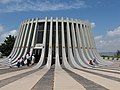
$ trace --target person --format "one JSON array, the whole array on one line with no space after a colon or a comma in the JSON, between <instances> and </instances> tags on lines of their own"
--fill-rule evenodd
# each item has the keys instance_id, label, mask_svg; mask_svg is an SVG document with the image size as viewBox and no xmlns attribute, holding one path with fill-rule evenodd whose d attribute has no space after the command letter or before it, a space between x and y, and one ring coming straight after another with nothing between
<instances>
[{"instance_id":1,"label":"person","mask_svg":"<svg viewBox=\"0 0 120 90\"><path fill-rule=\"evenodd\" d=\"M89 60L89 64L92 65L93 65L93 64L92 60Z\"/></svg>"},{"instance_id":2,"label":"person","mask_svg":"<svg viewBox=\"0 0 120 90\"><path fill-rule=\"evenodd\" d=\"M20 65L20 58L18 58L17 62L17 66L19 69Z\"/></svg>"},{"instance_id":3,"label":"person","mask_svg":"<svg viewBox=\"0 0 120 90\"><path fill-rule=\"evenodd\" d=\"M26 56L27 61L27 65L28 67L31 63L31 59L30 61L31 57L30 59L30 53L27 53Z\"/></svg>"},{"instance_id":4,"label":"person","mask_svg":"<svg viewBox=\"0 0 120 90\"><path fill-rule=\"evenodd\" d=\"M24 62L25 61L24 57L22 57L21 64L23 67L25 65Z\"/></svg>"},{"instance_id":5,"label":"person","mask_svg":"<svg viewBox=\"0 0 120 90\"><path fill-rule=\"evenodd\" d=\"M95 57L93 61L93 62L98 65L99 64L96 60Z\"/></svg>"},{"instance_id":6,"label":"person","mask_svg":"<svg viewBox=\"0 0 120 90\"><path fill-rule=\"evenodd\" d=\"M35 55L33 53L32 58L31 64L34 65L35 59Z\"/></svg>"},{"instance_id":7,"label":"person","mask_svg":"<svg viewBox=\"0 0 120 90\"><path fill-rule=\"evenodd\" d=\"M9 62L9 67L12 68L12 60L10 55L8 62Z\"/></svg>"}]
</instances>

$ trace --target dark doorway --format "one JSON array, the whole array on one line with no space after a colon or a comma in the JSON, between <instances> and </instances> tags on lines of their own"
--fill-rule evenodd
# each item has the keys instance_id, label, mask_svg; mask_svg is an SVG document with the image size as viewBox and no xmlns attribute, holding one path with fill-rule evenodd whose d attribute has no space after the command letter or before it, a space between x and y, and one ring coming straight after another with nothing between
<instances>
[{"instance_id":1,"label":"dark doorway","mask_svg":"<svg viewBox=\"0 0 120 90\"><path fill-rule=\"evenodd\" d=\"M34 49L33 53L35 54L35 63L38 63L40 59L41 55L41 53L42 49Z\"/></svg>"},{"instance_id":2,"label":"dark doorway","mask_svg":"<svg viewBox=\"0 0 120 90\"><path fill-rule=\"evenodd\" d=\"M56 51L55 46L54 44L52 47L52 64L51 65L55 64L55 56L56 52L55 49Z\"/></svg>"}]
</instances>

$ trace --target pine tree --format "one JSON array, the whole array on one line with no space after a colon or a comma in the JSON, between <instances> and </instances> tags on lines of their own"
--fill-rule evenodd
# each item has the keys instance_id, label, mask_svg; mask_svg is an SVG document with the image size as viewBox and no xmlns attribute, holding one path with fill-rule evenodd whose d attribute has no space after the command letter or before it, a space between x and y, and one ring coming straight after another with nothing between
<instances>
[{"instance_id":1,"label":"pine tree","mask_svg":"<svg viewBox=\"0 0 120 90\"><path fill-rule=\"evenodd\" d=\"M0 46L0 51L4 56L8 56L11 52L14 45L15 40L15 36L9 35L8 38L7 36L4 42L4 44L3 42Z\"/></svg>"}]
</instances>

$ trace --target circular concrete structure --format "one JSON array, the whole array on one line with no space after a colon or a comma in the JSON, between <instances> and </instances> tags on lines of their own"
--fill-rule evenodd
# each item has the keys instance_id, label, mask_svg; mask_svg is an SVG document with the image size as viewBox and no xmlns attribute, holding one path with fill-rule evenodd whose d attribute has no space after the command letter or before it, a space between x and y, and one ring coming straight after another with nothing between
<instances>
[{"instance_id":1,"label":"circular concrete structure","mask_svg":"<svg viewBox=\"0 0 120 90\"><path fill-rule=\"evenodd\" d=\"M48 68L53 64L55 64L56 67L60 67L60 65L62 65L66 67L92 67L94 66L89 64L89 60L94 60L95 58L95 62L92 63L95 65L105 65L110 63L108 62L103 61L103 60L97 52L95 46L93 38L91 31L92 27L91 28L91 23L86 21L69 19L67 18L47 18L47 17L43 19L36 18L34 19L29 19L24 21L21 23L19 32L17 37L12 51L10 55L8 55L12 57L12 63L15 64L18 59L18 58L25 57L28 52L29 52L31 56L34 53L36 56L36 60L37 64L36 67L39 67L43 65L47 65L49 67Z\"/></svg>"}]
</instances>

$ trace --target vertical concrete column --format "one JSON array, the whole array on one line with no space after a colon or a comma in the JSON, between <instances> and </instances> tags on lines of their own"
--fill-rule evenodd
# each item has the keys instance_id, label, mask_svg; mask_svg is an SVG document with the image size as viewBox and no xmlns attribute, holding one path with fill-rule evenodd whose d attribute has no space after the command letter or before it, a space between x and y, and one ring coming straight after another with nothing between
<instances>
[{"instance_id":1,"label":"vertical concrete column","mask_svg":"<svg viewBox=\"0 0 120 90\"><path fill-rule=\"evenodd\" d=\"M27 24L27 19L24 23L24 26L22 30L21 31L21 37L20 37L18 46L15 48L17 48L16 53L12 59L12 60L16 61L15 60L19 53L20 53L22 44L26 30Z\"/></svg>"},{"instance_id":2,"label":"vertical concrete column","mask_svg":"<svg viewBox=\"0 0 120 90\"><path fill-rule=\"evenodd\" d=\"M65 48L68 48L66 47L65 46L65 40L64 31L65 33L64 28L64 21L63 17L61 18L62 22L62 28L61 32L62 38L62 64L67 68L72 68L69 64L67 60Z\"/></svg>"},{"instance_id":3,"label":"vertical concrete column","mask_svg":"<svg viewBox=\"0 0 120 90\"><path fill-rule=\"evenodd\" d=\"M24 24L23 22L22 27L19 32L19 35L17 37L15 42L16 42L13 53L11 56L12 59L14 56L15 56L19 46L20 41L19 43L20 38L21 40L22 32L23 27L24 29Z\"/></svg>"},{"instance_id":4,"label":"vertical concrete column","mask_svg":"<svg viewBox=\"0 0 120 90\"><path fill-rule=\"evenodd\" d=\"M33 21L35 21L35 25L33 35L31 46L30 51L30 55L32 55L33 50L35 43L36 30L38 24L38 20L40 19L37 18Z\"/></svg>"},{"instance_id":5,"label":"vertical concrete column","mask_svg":"<svg viewBox=\"0 0 120 90\"><path fill-rule=\"evenodd\" d=\"M81 25L80 24L81 31L80 29L81 37L83 42L82 42L84 46L83 47L84 52L87 59L90 60L91 60L91 59L88 53L87 48L86 39L83 29L84 31L85 26L83 21Z\"/></svg>"},{"instance_id":6,"label":"vertical concrete column","mask_svg":"<svg viewBox=\"0 0 120 90\"><path fill-rule=\"evenodd\" d=\"M56 18L56 46L55 47L56 49L55 60L56 58L55 63L55 68L57 69L62 67L60 67L60 63L59 59L60 61L59 56L59 45L58 32L58 18Z\"/></svg>"},{"instance_id":7,"label":"vertical concrete column","mask_svg":"<svg viewBox=\"0 0 120 90\"><path fill-rule=\"evenodd\" d=\"M17 37L16 37L14 45L10 55L7 57L11 56L12 58L15 50L16 50L17 44L18 43L20 42L18 41L21 34L21 30L23 26L23 23L21 23Z\"/></svg>"},{"instance_id":8,"label":"vertical concrete column","mask_svg":"<svg viewBox=\"0 0 120 90\"><path fill-rule=\"evenodd\" d=\"M88 37L89 45L90 48L89 48L91 52L93 57L96 58L96 57L93 51L92 50L93 47L90 35L89 36L90 32L89 32L91 29L89 24L87 27L87 32L86 33Z\"/></svg>"},{"instance_id":9,"label":"vertical concrete column","mask_svg":"<svg viewBox=\"0 0 120 90\"><path fill-rule=\"evenodd\" d=\"M92 61L94 58L94 57L91 51L90 50L90 46L89 39L87 34L88 28L87 27L87 23L85 23L83 32L85 36L84 38L86 39L86 46L87 46L86 50L88 53L88 54Z\"/></svg>"},{"instance_id":10,"label":"vertical concrete column","mask_svg":"<svg viewBox=\"0 0 120 90\"><path fill-rule=\"evenodd\" d=\"M9 56L1 61L2 63L2 61L7 62L8 62L9 57L11 56L11 58L14 57L15 52L17 48L17 44L20 42L18 42L20 35L21 37L21 32L20 32L23 26L23 21L20 26L18 34L15 40L15 42L12 50Z\"/></svg>"},{"instance_id":11,"label":"vertical concrete column","mask_svg":"<svg viewBox=\"0 0 120 90\"><path fill-rule=\"evenodd\" d=\"M69 62L73 67L80 68L80 67L75 61L72 51L71 40L72 42L70 35L69 20L67 17L67 40L68 52L68 58Z\"/></svg>"},{"instance_id":12,"label":"vertical concrete column","mask_svg":"<svg viewBox=\"0 0 120 90\"><path fill-rule=\"evenodd\" d=\"M30 20L28 20L27 23L28 25L25 31L25 35L24 35L23 39L22 43L23 42L21 46L23 47L20 48L20 52L19 55L15 58L17 59L14 59L13 64L15 60L15 63L18 59L19 58L21 58L23 54L26 44L26 40L28 40L27 36L28 37L29 30Z\"/></svg>"},{"instance_id":13,"label":"vertical concrete column","mask_svg":"<svg viewBox=\"0 0 120 90\"><path fill-rule=\"evenodd\" d=\"M50 23L50 29L49 42L49 47L48 54L47 65L46 63L47 68L50 68L52 60L52 35L53 29L52 31L53 22L53 18L51 16Z\"/></svg>"},{"instance_id":14,"label":"vertical concrete column","mask_svg":"<svg viewBox=\"0 0 120 90\"><path fill-rule=\"evenodd\" d=\"M75 54L74 53L74 57L76 57L76 60L77 64L78 64L83 67L88 67L82 60L79 54L77 44L75 33L74 25L73 21L74 22L72 18L72 38L73 46L73 50Z\"/></svg>"},{"instance_id":15,"label":"vertical concrete column","mask_svg":"<svg viewBox=\"0 0 120 90\"><path fill-rule=\"evenodd\" d=\"M41 56L39 61L35 67L32 68L38 68L42 66L40 65L42 65L45 58L45 53L46 45L45 47L46 43L46 37L50 37L48 36L46 36L47 30L47 16L45 19L44 31L43 40L43 47L41 52ZM34 42L34 41L33 40L33 42ZM34 46L34 43L33 44ZM51 64L50 63L50 65L51 65Z\"/></svg>"},{"instance_id":16,"label":"vertical concrete column","mask_svg":"<svg viewBox=\"0 0 120 90\"><path fill-rule=\"evenodd\" d=\"M80 50L81 54L84 54L82 55L85 61L88 62L88 58L85 51L85 47L83 38L83 34L81 33L82 31L81 32L82 28L82 23L83 25L82 21L77 21L80 23L79 26L79 33L80 39L79 39L81 43L79 44L81 44L80 47L81 49Z\"/></svg>"},{"instance_id":17,"label":"vertical concrete column","mask_svg":"<svg viewBox=\"0 0 120 90\"><path fill-rule=\"evenodd\" d=\"M23 53L24 53L22 57L25 57L28 51L29 43L30 43L30 39L32 31L33 23L34 23L34 19L32 19L31 22L31 24L28 36L27 41L27 43L25 49Z\"/></svg>"},{"instance_id":18,"label":"vertical concrete column","mask_svg":"<svg viewBox=\"0 0 120 90\"><path fill-rule=\"evenodd\" d=\"M23 24L21 23L17 37L16 37L14 45L12 50L9 56L8 57L10 57L10 56L13 57L14 52L16 49L19 37L20 37L21 32L20 32L23 26Z\"/></svg>"},{"instance_id":19,"label":"vertical concrete column","mask_svg":"<svg viewBox=\"0 0 120 90\"><path fill-rule=\"evenodd\" d=\"M74 23L72 22L74 22L72 18L71 21L71 40L73 52L75 54L73 54L76 62L78 62L76 63L80 65L80 62L79 64L78 59L80 59L78 55L77 56L77 52L76 49L77 51L77 46L75 36L75 34L74 29L75 31L74 27Z\"/></svg>"},{"instance_id":20,"label":"vertical concrete column","mask_svg":"<svg viewBox=\"0 0 120 90\"><path fill-rule=\"evenodd\" d=\"M76 35L78 47L79 54L82 59L83 62L87 65L89 66L87 67L91 66L88 64L88 60L85 55L83 49L84 45L83 45L81 36L80 29L78 25L80 25L82 23L77 21L79 20L76 20Z\"/></svg>"},{"instance_id":21,"label":"vertical concrete column","mask_svg":"<svg viewBox=\"0 0 120 90\"><path fill-rule=\"evenodd\" d=\"M97 56L96 57L94 50L93 52L93 48L92 41L90 35L90 31L89 30L91 30L89 27L91 26L87 26L87 28L88 30L86 30L86 33L88 37L89 45L90 48L89 49L91 52L93 58L96 59L96 60L99 64L99 60Z\"/></svg>"}]
</instances>

